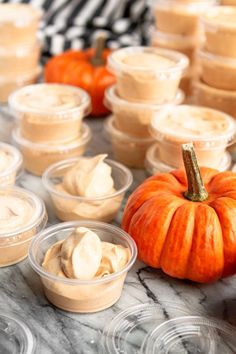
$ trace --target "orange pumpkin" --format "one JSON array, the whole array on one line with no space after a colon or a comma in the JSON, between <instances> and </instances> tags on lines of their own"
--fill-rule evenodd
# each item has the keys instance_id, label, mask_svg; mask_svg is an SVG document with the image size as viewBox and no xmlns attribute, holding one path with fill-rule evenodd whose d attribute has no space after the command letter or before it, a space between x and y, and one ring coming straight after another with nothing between
<instances>
[{"instance_id":1,"label":"orange pumpkin","mask_svg":"<svg viewBox=\"0 0 236 354\"><path fill-rule=\"evenodd\" d=\"M103 103L104 97L104 93L105 89L115 83L115 76L106 69L106 64L107 58L112 51L108 49L103 49L104 41L102 37L100 37L97 42L96 49L92 48L82 51L69 50L59 55L55 56L48 61L45 67L44 76L46 82L53 83L62 83L77 86L85 90L90 94L92 102L92 115L97 116L105 115L109 112Z\"/></svg>"},{"instance_id":2,"label":"orange pumpkin","mask_svg":"<svg viewBox=\"0 0 236 354\"><path fill-rule=\"evenodd\" d=\"M156 175L149 178L137 188L129 198L124 213L122 224L123 229L133 237L137 245L140 259L154 268L160 268L170 276L204 283L214 281L222 277L231 275L236 273L236 174L228 171L220 173L216 170L204 167L199 170L194 150L191 144L184 144L183 149L183 156L186 172L182 170L177 170L170 173Z\"/></svg>"}]
</instances>

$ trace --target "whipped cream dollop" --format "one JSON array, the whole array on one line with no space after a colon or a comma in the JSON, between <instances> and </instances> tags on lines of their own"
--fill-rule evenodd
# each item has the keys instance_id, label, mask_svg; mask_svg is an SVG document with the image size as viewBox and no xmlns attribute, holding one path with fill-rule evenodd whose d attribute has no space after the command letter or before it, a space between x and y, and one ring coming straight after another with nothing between
<instances>
[{"instance_id":1,"label":"whipped cream dollop","mask_svg":"<svg viewBox=\"0 0 236 354\"><path fill-rule=\"evenodd\" d=\"M78 93L72 88L68 87L64 85L48 84L39 84L24 89L19 91L19 92L15 97L15 101L21 108L26 110L31 109L47 110L47 113L51 113L65 110L77 107L81 103L81 99Z\"/></svg>"},{"instance_id":2,"label":"whipped cream dollop","mask_svg":"<svg viewBox=\"0 0 236 354\"><path fill-rule=\"evenodd\" d=\"M101 155L98 155L92 158L88 158L84 157L80 159L78 163L70 169L67 172L64 176L62 184L63 189L67 192L71 194L76 196L91 197L101 197L110 194L114 192L114 183L113 179L111 175L113 169L103 160L108 156L105 154Z\"/></svg>"},{"instance_id":3,"label":"whipped cream dollop","mask_svg":"<svg viewBox=\"0 0 236 354\"><path fill-rule=\"evenodd\" d=\"M78 227L65 240L57 242L49 248L45 255L42 265L47 271L55 275L72 279L89 280L103 277L123 269L130 259L130 254L129 249L124 247L121 245L117 245L106 242L102 242L96 233L89 229L84 227Z\"/></svg>"},{"instance_id":4,"label":"whipped cream dollop","mask_svg":"<svg viewBox=\"0 0 236 354\"><path fill-rule=\"evenodd\" d=\"M4 195L3 195L1 196L0 197L0 229L1 231L5 229L7 231L16 229L22 226L25 226L31 218L33 214L33 209L30 203L26 200L21 199L16 197Z\"/></svg>"},{"instance_id":5,"label":"whipped cream dollop","mask_svg":"<svg viewBox=\"0 0 236 354\"><path fill-rule=\"evenodd\" d=\"M168 134L168 133L172 134L189 136L190 138L199 137L197 136L206 137L211 137L215 136L220 135L227 131L229 127L229 123L223 114L201 108L193 107L186 108L180 107L175 110L169 111L164 111L157 115L157 119L154 118L154 126L160 132Z\"/></svg>"},{"instance_id":6,"label":"whipped cream dollop","mask_svg":"<svg viewBox=\"0 0 236 354\"><path fill-rule=\"evenodd\" d=\"M122 62L125 64L129 65L132 67L138 67L146 69L162 69L170 67L174 65L175 63L174 61L159 55L151 53L143 52L145 53L138 53L130 54L123 58Z\"/></svg>"},{"instance_id":7,"label":"whipped cream dollop","mask_svg":"<svg viewBox=\"0 0 236 354\"><path fill-rule=\"evenodd\" d=\"M0 173L5 171L5 170L9 168L9 167L12 163L13 162L13 158L12 154L11 154L8 152L4 150L0 150Z\"/></svg>"}]
</instances>

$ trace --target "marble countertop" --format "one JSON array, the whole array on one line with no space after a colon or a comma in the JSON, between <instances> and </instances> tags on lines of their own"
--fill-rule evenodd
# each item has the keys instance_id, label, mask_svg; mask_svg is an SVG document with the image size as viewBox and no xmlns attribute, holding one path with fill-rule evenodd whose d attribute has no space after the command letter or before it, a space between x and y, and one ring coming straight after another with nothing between
<instances>
[{"instance_id":1,"label":"marble countertop","mask_svg":"<svg viewBox=\"0 0 236 354\"><path fill-rule=\"evenodd\" d=\"M39 278L30 267L28 261L26 260L16 265L0 269L0 309L16 312L23 318L37 336L37 354L91 354L99 352L99 345L104 324L108 323L114 316L122 310L138 304L149 303L156 303L165 306L165 301L177 303L181 306L191 308L205 315L211 315L218 319L223 319L229 323L236 325L236 277L230 277L209 285L201 285L173 279L167 276L160 271L151 269L138 261L128 275L121 298L112 308L95 314L78 314L68 313L57 309L50 304L44 296ZM24 173L19 181L19 185L36 193L45 201L49 216L49 224L57 223L49 197L43 187L40 178ZM107 153L112 157L111 149L102 132L102 119L88 120L93 132L93 138L88 150L88 154ZM10 132L13 124L10 117L2 112L0 116L0 140L9 142ZM134 180L130 193L146 176L143 170L133 170ZM120 225L122 209L114 223Z\"/></svg>"}]
</instances>

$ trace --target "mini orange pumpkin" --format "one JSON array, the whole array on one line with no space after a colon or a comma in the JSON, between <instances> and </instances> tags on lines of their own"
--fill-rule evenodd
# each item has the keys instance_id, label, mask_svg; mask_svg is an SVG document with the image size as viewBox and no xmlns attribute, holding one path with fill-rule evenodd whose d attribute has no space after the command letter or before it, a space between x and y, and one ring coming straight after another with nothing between
<instances>
[{"instance_id":1,"label":"mini orange pumpkin","mask_svg":"<svg viewBox=\"0 0 236 354\"><path fill-rule=\"evenodd\" d=\"M183 156L186 172L182 170L177 170L170 173L156 175L148 179L137 188L129 198L124 213L122 224L123 229L133 237L137 245L140 259L154 268L160 268L169 275L177 278L188 279L199 282L210 282L225 276L236 274L236 174L228 171L220 173L216 170L204 167L199 170L194 150L192 144L184 144L183 149Z\"/></svg>"},{"instance_id":2,"label":"mini orange pumpkin","mask_svg":"<svg viewBox=\"0 0 236 354\"><path fill-rule=\"evenodd\" d=\"M105 115L109 112L103 103L104 97L104 93L105 89L115 83L115 76L106 69L106 64L107 58L112 51L108 49L104 49L104 37L99 37L96 43L96 49L92 48L82 51L69 50L59 55L55 56L48 61L45 67L44 73L45 81L51 83L62 83L77 86L85 90L90 94L92 102L92 116L98 116Z\"/></svg>"}]
</instances>

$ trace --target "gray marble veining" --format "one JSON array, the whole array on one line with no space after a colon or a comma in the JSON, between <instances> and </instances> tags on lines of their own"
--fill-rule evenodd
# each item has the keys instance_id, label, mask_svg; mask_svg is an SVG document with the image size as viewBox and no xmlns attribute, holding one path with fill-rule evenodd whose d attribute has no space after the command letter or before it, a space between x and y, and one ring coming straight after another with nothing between
<instances>
[{"instance_id":1,"label":"gray marble veining","mask_svg":"<svg viewBox=\"0 0 236 354\"><path fill-rule=\"evenodd\" d=\"M120 311L134 305L145 303L156 303L163 304L168 301L193 308L193 314L197 311L204 315L210 315L216 318L223 319L227 322L236 325L236 277L230 277L209 285L201 285L173 279L165 275L161 271L153 270L138 261L128 275L121 298L112 308L95 314L73 314L62 311L49 304L44 296L39 278L30 267L27 260L17 265L0 269L0 309L16 312L23 318L37 336L37 354L88 354L98 353L103 327ZM24 172L19 181L19 185L35 192L45 201L49 216L49 224L57 223L50 200L42 185L41 179ZM111 148L102 131L102 119L88 121L93 131L93 138L88 150L88 154L107 153L112 157ZM2 115L0 119L0 140L9 141L9 134L13 123L10 118ZM145 172L141 170L133 170L134 184L128 194L146 177ZM116 223L120 224L122 209L117 218Z\"/></svg>"}]
</instances>

